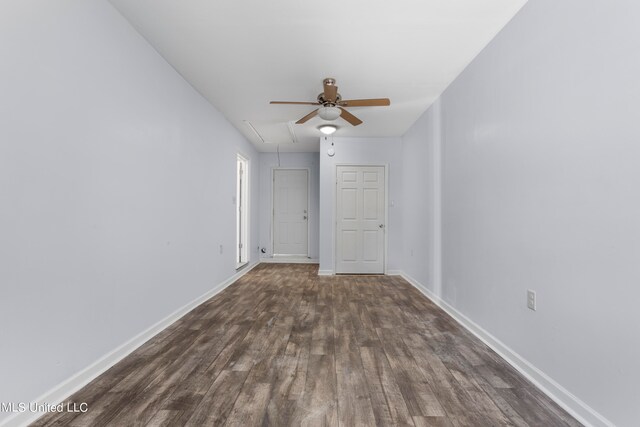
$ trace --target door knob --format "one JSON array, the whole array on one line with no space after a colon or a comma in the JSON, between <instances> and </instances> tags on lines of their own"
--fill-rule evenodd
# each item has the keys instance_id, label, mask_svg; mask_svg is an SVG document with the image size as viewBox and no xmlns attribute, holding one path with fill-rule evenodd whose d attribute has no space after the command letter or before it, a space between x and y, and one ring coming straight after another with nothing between
<instances>
[{"instance_id":1,"label":"door knob","mask_svg":"<svg viewBox=\"0 0 640 427\"><path fill-rule=\"evenodd\" d=\"M307 216L304 216L303 219L306 220L307 218Z\"/></svg>"},{"instance_id":2,"label":"door knob","mask_svg":"<svg viewBox=\"0 0 640 427\"><path fill-rule=\"evenodd\" d=\"M379 228L382 228L380 229L384 228L384 224L379 224Z\"/></svg>"}]
</instances>

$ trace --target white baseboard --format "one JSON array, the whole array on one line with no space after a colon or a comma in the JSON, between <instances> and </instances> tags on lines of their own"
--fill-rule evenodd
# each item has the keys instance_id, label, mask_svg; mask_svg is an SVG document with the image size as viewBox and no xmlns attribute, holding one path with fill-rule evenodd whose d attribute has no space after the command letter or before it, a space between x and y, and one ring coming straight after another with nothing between
<instances>
[{"instance_id":1,"label":"white baseboard","mask_svg":"<svg viewBox=\"0 0 640 427\"><path fill-rule=\"evenodd\" d=\"M288 257L284 257L262 258L261 257L260 262L265 263L284 263L305 264L319 264L319 260L317 259L306 258L300 257L301 258Z\"/></svg>"},{"instance_id":2,"label":"white baseboard","mask_svg":"<svg viewBox=\"0 0 640 427\"><path fill-rule=\"evenodd\" d=\"M615 425L532 364L499 340L431 291L426 287L402 271L401 276L428 298L441 308L462 326L469 331L488 346L538 388L576 419L587 427L615 427Z\"/></svg>"},{"instance_id":3,"label":"white baseboard","mask_svg":"<svg viewBox=\"0 0 640 427\"><path fill-rule=\"evenodd\" d=\"M143 344L168 327L189 312L226 288L261 262L254 262L199 297L188 303L129 340L87 367L45 393L38 398L33 400L35 402L56 405L64 401L70 396L127 356ZM40 417L45 413L30 412L16 413L0 422L0 427L19 427L26 426Z\"/></svg>"},{"instance_id":4,"label":"white baseboard","mask_svg":"<svg viewBox=\"0 0 640 427\"><path fill-rule=\"evenodd\" d=\"M319 276L330 276L335 275L334 271L332 270L319 270L318 273ZM403 271L399 270L386 270L388 271L384 274L386 275L393 276L401 276Z\"/></svg>"},{"instance_id":5,"label":"white baseboard","mask_svg":"<svg viewBox=\"0 0 640 427\"><path fill-rule=\"evenodd\" d=\"M336 274L331 270L318 270L318 276L332 276ZM402 276L402 271L400 270L387 270L386 274L384 275L391 276ZM316 264L318 263L313 263Z\"/></svg>"}]
</instances>

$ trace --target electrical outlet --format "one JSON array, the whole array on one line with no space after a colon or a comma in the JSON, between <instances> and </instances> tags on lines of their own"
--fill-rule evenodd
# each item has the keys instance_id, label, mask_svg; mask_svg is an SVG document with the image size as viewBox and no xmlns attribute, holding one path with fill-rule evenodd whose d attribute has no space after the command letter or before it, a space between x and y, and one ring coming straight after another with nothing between
<instances>
[{"instance_id":1,"label":"electrical outlet","mask_svg":"<svg viewBox=\"0 0 640 427\"><path fill-rule=\"evenodd\" d=\"M527 292L527 307L532 310L536 312L536 292L532 290L528 289Z\"/></svg>"},{"instance_id":2,"label":"electrical outlet","mask_svg":"<svg viewBox=\"0 0 640 427\"><path fill-rule=\"evenodd\" d=\"M222 254L223 254L223 245L219 245L219 253Z\"/></svg>"}]
</instances>

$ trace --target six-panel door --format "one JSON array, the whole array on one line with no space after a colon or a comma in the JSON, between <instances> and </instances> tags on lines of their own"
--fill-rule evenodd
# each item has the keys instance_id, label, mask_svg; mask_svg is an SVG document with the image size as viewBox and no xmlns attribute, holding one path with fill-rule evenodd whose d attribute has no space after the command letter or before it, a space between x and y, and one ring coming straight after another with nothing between
<instances>
[{"instance_id":1,"label":"six-panel door","mask_svg":"<svg viewBox=\"0 0 640 427\"><path fill-rule=\"evenodd\" d=\"M337 231L336 242L336 273L371 274L384 274L385 190L385 168L381 166L337 166L337 188L336 195L337 199L336 224Z\"/></svg>"}]
</instances>

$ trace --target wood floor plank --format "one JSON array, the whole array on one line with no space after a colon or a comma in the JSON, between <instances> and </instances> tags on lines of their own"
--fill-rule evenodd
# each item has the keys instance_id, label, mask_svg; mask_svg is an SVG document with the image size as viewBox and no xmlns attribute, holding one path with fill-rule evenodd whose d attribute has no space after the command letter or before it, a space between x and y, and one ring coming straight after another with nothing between
<instances>
[{"instance_id":1,"label":"wood floor plank","mask_svg":"<svg viewBox=\"0 0 640 427\"><path fill-rule=\"evenodd\" d=\"M315 302L317 287L308 280L306 283L307 288L303 294L302 300L295 314L294 321L285 352L287 356L294 357L296 361L294 372L288 395L288 400L299 400L303 395L305 386L309 357L311 349L313 324L315 316Z\"/></svg>"},{"instance_id":2,"label":"wood floor plank","mask_svg":"<svg viewBox=\"0 0 640 427\"><path fill-rule=\"evenodd\" d=\"M408 407L409 411L412 416L439 417L447 416L431 387L420 371L415 361L411 358L387 354L390 365Z\"/></svg>"},{"instance_id":3,"label":"wood floor plank","mask_svg":"<svg viewBox=\"0 0 640 427\"><path fill-rule=\"evenodd\" d=\"M401 391L394 376L386 356L381 348L377 347L361 347L360 351L366 378L368 384L377 425L386 425L409 426L414 424Z\"/></svg>"},{"instance_id":4,"label":"wood floor plank","mask_svg":"<svg viewBox=\"0 0 640 427\"><path fill-rule=\"evenodd\" d=\"M478 422L491 422L496 425L505 426L511 425L511 423L501 410L497 407L493 400L485 393L483 389L474 382L472 377L469 374L453 370L452 374L463 389L469 398L465 402L469 410L466 416Z\"/></svg>"},{"instance_id":5,"label":"wood floor plank","mask_svg":"<svg viewBox=\"0 0 640 427\"><path fill-rule=\"evenodd\" d=\"M427 377L438 400L443 407L446 413L450 416L459 416L464 415L468 412L469 408L464 402L466 395L460 385L439 358L430 353L424 344L420 344L420 340L414 334L409 334L405 338L412 350L413 355L423 373Z\"/></svg>"},{"instance_id":6,"label":"wood floor plank","mask_svg":"<svg viewBox=\"0 0 640 427\"><path fill-rule=\"evenodd\" d=\"M294 423L304 426L334 426L338 425L336 389L336 379L334 357L333 355L310 355L309 359L307 376L304 393L294 418Z\"/></svg>"},{"instance_id":7,"label":"wood floor plank","mask_svg":"<svg viewBox=\"0 0 640 427\"><path fill-rule=\"evenodd\" d=\"M127 411L121 411L110 421L114 424L135 426L140 425L146 425L169 401L174 392L182 388L186 379L203 365L202 361L210 349L212 336L217 338L215 331L211 331L211 336L205 333L201 334L196 341L181 354L176 359L151 381L141 394L129 402ZM199 401L202 396L192 393L192 398Z\"/></svg>"},{"instance_id":8,"label":"wood floor plank","mask_svg":"<svg viewBox=\"0 0 640 427\"><path fill-rule=\"evenodd\" d=\"M254 388L261 384L268 384L270 388L265 417L268 423L275 425L288 425L291 417L293 408L288 401L288 394L290 385L293 379L292 373L295 369L295 359L286 356L285 354L293 322L293 317L287 316L275 324L269 336L267 345L249 373L245 386L247 388Z\"/></svg>"},{"instance_id":9,"label":"wood floor plank","mask_svg":"<svg viewBox=\"0 0 640 427\"><path fill-rule=\"evenodd\" d=\"M332 313L332 309L330 305L321 303L321 297L319 294L316 309L314 325L312 332L312 341L311 354L316 355L332 355L334 350L333 318Z\"/></svg>"},{"instance_id":10,"label":"wood floor plank","mask_svg":"<svg viewBox=\"0 0 640 427\"><path fill-rule=\"evenodd\" d=\"M271 386L267 384L260 383L248 385L246 383L237 399L227 421L224 425L228 427L251 427L261 425L269 398Z\"/></svg>"},{"instance_id":11,"label":"wood floor plank","mask_svg":"<svg viewBox=\"0 0 640 427\"><path fill-rule=\"evenodd\" d=\"M496 390L482 375L476 375L475 378L476 382L482 387L485 392L493 401L496 406L508 417L512 424L518 427L524 427L529 425L527 423L515 410Z\"/></svg>"},{"instance_id":12,"label":"wood floor plank","mask_svg":"<svg viewBox=\"0 0 640 427\"><path fill-rule=\"evenodd\" d=\"M146 427L161 427L175 425L175 420L179 414L178 415L178 411L162 410L157 412L154 416L146 425Z\"/></svg>"},{"instance_id":13,"label":"wood floor plank","mask_svg":"<svg viewBox=\"0 0 640 427\"><path fill-rule=\"evenodd\" d=\"M221 372L209 389L199 404L188 419L185 425L195 427L207 425L224 425L234 405L248 374L246 371L238 371L226 370Z\"/></svg>"},{"instance_id":14,"label":"wood floor plank","mask_svg":"<svg viewBox=\"0 0 640 427\"><path fill-rule=\"evenodd\" d=\"M227 426L448 426L577 426L581 425L497 355L400 277L388 276L317 276L317 265L293 264L261 264L222 292L190 312L69 398L69 402L89 404L89 412L45 414L33 426Z\"/></svg>"},{"instance_id":15,"label":"wood floor plank","mask_svg":"<svg viewBox=\"0 0 640 427\"><path fill-rule=\"evenodd\" d=\"M499 389L498 392L520 416L524 419L526 423L532 426L539 425L548 425L565 426L568 424L563 420L558 418L536 399L534 395L524 388L515 388L511 389Z\"/></svg>"},{"instance_id":16,"label":"wood floor plank","mask_svg":"<svg viewBox=\"0 0 640 427\"><path fill-rule=\"evenodd\" d=\"M414 416L413 421L416 427L454 427L454 425L448 417L428 417Z\"/></svg>"},{"instance_id":17,"label":"wood floor plank","mask_svg":"<svg viewBox=\"0 0 640 427\"><path fill-rule=\"evenodd\" d=\"M341 288L350 284L334 284L334 320L336 379L338 407L338 418L340 426L370 426L376 423L368 386L366 381L358 344L347 301L347 293Z\"/></svg>"}]
</instances>

